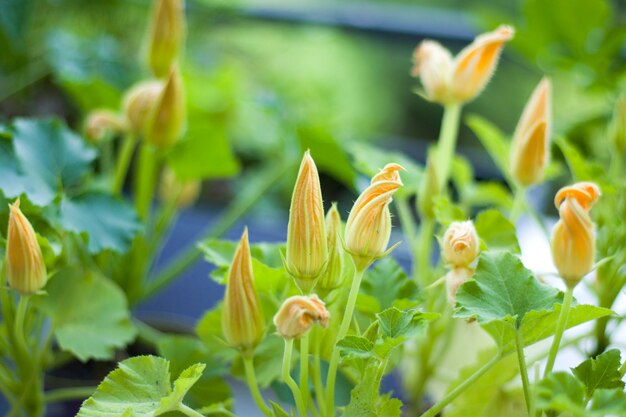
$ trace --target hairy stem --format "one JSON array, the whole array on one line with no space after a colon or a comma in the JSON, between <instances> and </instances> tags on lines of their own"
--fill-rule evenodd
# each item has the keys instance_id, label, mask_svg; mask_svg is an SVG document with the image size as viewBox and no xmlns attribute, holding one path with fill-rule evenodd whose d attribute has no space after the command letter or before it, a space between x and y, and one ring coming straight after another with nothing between
<instances>
[{"instance_id":1,"label":"hairy stem","mask_svg":"<svg viewBox=\"0 0 626 417\"><path fill-rule=\"evenodd\" d=\"M309 391L308 365L309 359L309 331L300 338L300 389L302 396L302 400L306 409L308 407L309 399L310 392Z\"/></svg>"},{"instance_id":2,"label":"hairy stem","mask_svg":"<svg viewBox=\"0 0 626 417\"><path fill-rule=\"evenodd\" d=\"M529 416L533 415L532 397L530 391L530 385L524 352L524 344L520 330L515 329L516 343L516 348L519 367L522 382L525 401Z\"/></svg>"},{"instance_id":3,"label":"hairy stem","mask_svg":"<svg viewBox=\"0 0 626 417\"><path fill-rule=\"evenodd\" d=\"M559 316L552 345L551 346L548 358L544 372L544 378L552 371L559 348L562 337L567 324L571 304L573 297L573 288L568 286L565 294L564 299Z\"/></svg>"},{"instance_id":4,"label":"hairy stem","mask_svg":"<svg viewBox=\"0 0 626 417\"><path fill-rule=\"evenodd\" d=\"M252 355L243 355L243 359L245 371L246 379L250 392L258 408L262 411L265 416L269 417L273 417L273 413L269 407L266 404L260 392L256 379Z\"/></svg>"},{"instance_id":5,"label":"hairy stem","mask_svg":"<svg viewBox=\"0 0 626 417\"><path fill-rule=\"evenodd\" d=\"M455 152L459 126L460 122L461 107L458 103L445 106L440 133L438 141L438 171L440 183L440 189L445 190L447 186L450 175L450 168Z\"/></svg>"},{"instance_id":6,"label":"hairy stem","mask_svg":"<svg viewBox=\"0 0 626 417\"><path fill-rule=\"evenodd\" d=\"M112 192L116 195L120 193L124 184L136 144L136 139L131 135L127 135L122 140L121 148L118 154L115 168L115 172L111 186Z\"/></svg>"},{"instance_id":7,"label":"hairy stem","mask_svg":"<svg viewBox=\"0 0 626 417\"><path fill-rule=\"evenodd\" d=\"M282 378L291 390L295 401L297 410L300 417L307 417L307 410L302 399L302 394L297 384L290 374L292 351L293 353L293 339L285 339L285 344L282 368Z\"/></svg>"}]
</instances>

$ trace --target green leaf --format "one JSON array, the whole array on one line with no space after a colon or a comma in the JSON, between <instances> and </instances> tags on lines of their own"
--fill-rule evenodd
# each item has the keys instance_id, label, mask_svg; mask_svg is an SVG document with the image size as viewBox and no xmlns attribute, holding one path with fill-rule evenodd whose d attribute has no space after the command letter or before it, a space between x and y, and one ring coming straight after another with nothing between
<instances>
[{"instance_id":1,"label":"green leaf","mask_svg":"<svg viewBox=\"0 0 626 417\"><path fill-rule=\"evenodd\" d=\"M462 191L462 201L467 204L473 207L486 207L493 206L509 210L513 205L513 199L508 188L501 183L486 181L480 181L482 182L472 184Z\"/></svg>"},{"instance_id":2,"label":"green leaf","mask_svg":"<svg viewBox=\"0 0 626 417\"><path fill-rule=\"evenodd\" d=\"M337 342L337 348L339 349L342 356L367 357L371 356L371 351L372 353L374 347L374 343L368 339L360 336L349 335Z\"/></svg>"},{"instance_id":3,"label":"green leaf","mask_svg":"<svg viewBox=\"0 0 626 417\"><path fill-rule=\"evenodd\" d=\"M556 372L549 375L536 386L537 407L541 410L562 412L567 411L575 411L579 415L584 415L585 407L584 394L585 396L585 389L584 384L568 373L562 372Z\"/></svg>"},{"instance_id":4,"label":"green leaf","mask_svg":"<svg viewBox=\"0 0 626 417\"><path fill-rule=\"evenodd\" d=\"M106 194L95 192L90 192L71 199L65 198L60 202L60 223L65 230L81 235L86 235L89 253L99 253L107 249L117 252L124 253L129 249L136 234L141 230L142 226L136 213L132 206L125 201Z\"/></svg>"},{"instance_id":5,"label":"green leaf","mask_svg":"<svg viewBox=\"0 0 626 417\"><path fill-rule=\"evenodd\" d=\"M414 281L407 275L397 262L391 257L385 257L379 261L371 268L366 272L366 277L363 281L360 292L373 297L379 302L379 309L386 309L393 306L402 301L409 301L413 307L417 306L420 301L420 293L418 288Z\"/></svg>"},{"instance_id":6,"label":"green leaf","mask_svg":"<svg viewBox=\"0 0 626 417\"><path fill-rule=\"evenodd\" d=\"M479 237L484 242L488 249L493 250L498 249L507 250L516 253L520 253L520 249L516 235L516 230L514 225L499 211L495 209L491 209L480 212L477 216L475 222L475 227Z\"/></svg>"},{"instance_id":7,"label":"green leaf","mask_svg":"<svg viewBox=\"0 0 626 417\"><path fill-rule=\"evenodd\" d=\"M153 356L138 356L120 362L117 369L111 372L98 387L95 393L83 403L76 417L111 417L125 415L136 417L151 417L175 410L182 404L182 399L191 386L200 378L204 365L196 364L184 371L174 383L174 389L172 389L170 379L169 362L165 359Z\"/></svg>"},{"instance_id":8,"label":"green leaf","mask_svg":"<svg viewBox=\"0 0 626 417\"><path fill-rule=\"evenodd\" d=\"M595 358L588 359L572 370L574 374L579 380L585 384L586 395L589 399L597 389L606 388L617 388L624 389L624 384L621 373L619 372L620 364L620 350L613 349L603 353Z\"/></svg>"},{"instance_id":9,"label":"green leaf","mask_svg":"<svg viewBox=\"0 0 626 417\"><path fill-rule=\"evenodd\" d=\"M440 195L433 198L434 210L435 217L438 223L446 226L455 221L462 221L467 219L467 214L462 207L452 202L444 195Z\"/></svg>"},{"instance_id":10,"label":"green leaf","mask_svg":"<svg viewBox=\"0 0 626 417\"><path fill-rule=\"evenodd\" d=\"M526 314L532 311L553 310L555 304L560 303L562 299L562 293L551 287L539 283L532 273L524 267L520 259L511 253L498 251L481 253L474 278L462 285L457 294L457 308L454 316L464 318L475 318L483 326L492 322L504 323L519 329Z\"/></svg>"},{"instance_id":11,"label":"green leaf","mask_svg":"<svg viewBox=\"0 0 626 417\"><path fill-rule=\"evenodd\" d=\"M507 136L493 124L480 116L472 114L466 117L466 123L478 138L500 171L507 177L509 172L509 140Z\"/></svg>"},{"instance_id":12,"label":"green leaf","mask_svg":"<svg viewBox=\"0 0 626 417\"><path fill-rule=\"evenodd\" d=\"M383 335L391 338L408 337L416 334L420 332L427 321L433 320L438 317L438 314L432 313L425 313L414 310L402 311L394 307L390 307L377 315Z\"/></svg>"},{"instance_id":13,"label":"green leaf","mask_svg":"<svg viewBox=\"0 0 626 417\"><path fill-rule=\"evenodd\" d=\"M606 177L606 171L605 167L596 162L591 161L578 150L575 146L571 144L563 137L557 137L555 141L563 154L572 175L576 181L596 181L603 182Z\"/></svg>"},{"instance_id":14,"label":"green leaf","mask_svg":"<svg viewBox=\"0 0 626 417\"><path fill-rule=\"evenodd\" d=\"M15 198L24 193L33 204L41 207L49 205L62 190L75 186L86 174L92 161L96 158L96 151L89 146L78 136L67 128L63 122L55 119L16 119L11 127L12 135L12 140L0 139L0 187L7 198Z\"/></svg>"},{"instance_id":15,"label":"green leaf","mask_svg":"<svg viewBox=\"0 0 626 417\"><path fill-rule=\"evenodd\" d=\"M113 282L92 271L85 271L78 267L71 267L59 271L46 287L47 295L38 296L35 303L51 319L55 336L61 349L71 352L82 361L90 359L111 359L116 348L121 348L134 339L136 331L131 322L125 295Z\"/></svg>"},{"instance_id":16,"label":"green leaf","mask_svg":"<svg viewBox=\"0 0 626 417\"><path fill-rule=\"evenodd\" d=\"M370 361L366 367L364 374L359 380L359 382L354 388L351 393L350 403L346 406L343 417L400 417L402 403L397 399L393 399L386 396L381 397L378 392L378 387L376 375L378 368L378 361Z\"/></svg>"},{"instance_id":17,"label":"green leaf","mask_svg":"<svg viewBox=\"0 0 626 417\"><path fill-rule=\"evenodd\" d=\"M616 389L596 389L590 402L589 411L593 417L605 417L609 415L622 416L626 407L626 394L621 387Z\"/></svg>"},{"instance_id":18,"label":"green leaf","mask_svg":"<svg viewBox=\"0 0 626 417\"><path fill-rule=\"evenodd\" d=\"M275 402L270 400L270 403L272 407L272 411L273 411L275 417L292 417L294 416L293 411L291 415L286 412L280 405Z\"/></svg>"}]
</instances>

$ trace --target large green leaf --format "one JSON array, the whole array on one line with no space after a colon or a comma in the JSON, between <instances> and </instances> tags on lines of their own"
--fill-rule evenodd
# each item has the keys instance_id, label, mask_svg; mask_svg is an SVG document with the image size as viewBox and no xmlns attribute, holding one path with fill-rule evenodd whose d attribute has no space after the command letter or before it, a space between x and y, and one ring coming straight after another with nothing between
<instances>
[{"instance_id":1,"label":"large green leaf","mask_svg":"<svg viewBox=\"0 0 626 417\"><path fill-rule=\"evenodd\" d=\"M117 369L111 372L98 387L95 393L83 403L76 417L112 417L116 416L153 417L184 407L182 401L186 393L200 377L205 367L205 364L195 364L183 371L175 381L173 389L170 380L169 362L165 359L153 356L138 356L120 362Z\"/></svg>"},{"instance_id":2,"label":"large green leaf","mask_svg":"<svg viewBox=\"0 0 626 417\"><path fill-rule=\"evenodd\" d=\"M479 213L476 218L475 223L475 227L479 237L490 250L500 249L510 251L515 253L519 253L520 249L516 235L516 230L514 225L499 211L495 209L488 209Z\"/></svg>"},{"instance_id":3,"label":"large green leaf","mask_svg":"<svg viewBox=\"0 0 626 417\"><path fill-rule=\"evenodd\" d=\"M376 374L378 371L378 362L373 360L369 362L365 370L364 375L360 378L359 382L354 388L351 393L350 403L346 406L343 417L400 417L402 404L400 400L391 398L388 396L379 396Z\"/></svg>"},{"instance_id":4,"label":"large green leaf","mask_svg":"<svg viewBox=\"0 0 626 417\"><path fill-rule=\"evenodd\" d=\"M587 398L592 397L594 392L598 389L624 388L624 381L622 381L622 375L619 370L620 368L620 351L616 349L612 349L600 355L595 358L591 358L583 362L572 370L576 377L585 384L585 389Z\"/></svg>"},{"instance_id":5,"label":"large green leaf","mask_svg":"<svg viewBox=\"0 0 626 417\"><path fill-rule=\"evenodd\" d=\"M38 206L48 206L62 190L70 189L74 186L86 175L91 163L96 157L96 151L89 146L78 136L67 128L61 120L49 119L16 119L11 127L12 139L0 138L0 187L7 198L15 198L24 193L32 203Z\"/></svg>"},{"instance_id":6,"label":"large green leaf","mask_svg":"<svg viewBox=\"0 0 626 417\"><path fill-rule=\"evenodd\" d=\"M35 301L40 309L51 318L55 336L61 348L72 353L83 362L89 359L111 359L116 348L121 348L134 339L136 331L131 322L126 299L123 292L111 281L92 271L84 270L79 267L70 267L57 272L55 276L46 286L47 295L38 296Z\"/></svg>"},{"instance_id":7,"label":"large green leaf","mask_svg":"<svg viewBox=\"0 0 626 417\"><path fill-rule=\"evenodd\" d=\"M418 305L421 300L419 289L415 283L392 257L385 257L368 270L362 284L360 292L368 295L376 299L379 302L378 311L394 306L402 305L402 307L414 307Z\"/></svg>"},{"instance_id":8,"label":"large green leaf","mask_svg":"<svg viewBox=\"0 0 626 417\"><path fill-rule=\"evenodd\" d=\"M71 199L65 198L60 202L60 223L65 230L81 235L85 235L88 243L88 248L91 253L98 253L108 249L118 252L126 252L129 248L134 237L142 227L138 217L132 206L123 200L115 198L107 194L96 192L90 192Z\"/></svg>"}]
</instances>

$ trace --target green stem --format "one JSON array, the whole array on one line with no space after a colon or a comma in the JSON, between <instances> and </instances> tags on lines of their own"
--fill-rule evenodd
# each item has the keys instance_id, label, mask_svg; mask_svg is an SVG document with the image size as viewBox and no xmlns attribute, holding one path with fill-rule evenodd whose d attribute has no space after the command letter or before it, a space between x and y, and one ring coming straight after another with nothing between
<instances>
[{"instance_id":1,"label":"green stem","mask_svg":"<svg viewBox=\"0 0 626 417\"><path fill-rule=\"evenodd\" d=\"M623 364L621 366L619 370L620 375L623 377L626 373L626 359Z\"/></svg>"},{"instance_id":2,"label":"green stem","mask_svg":"<svg viewBox=\"0 0 626 417\"><path fill-rule=\"evenodd\" d=\"M83 386L85 387L80 387L62 388L53 390L46 392L44 398L46 403L53 403L74 400L80 400L85 399L91 396L96 391L97 387L93 386Z\"/></svg>"},{"instance_id":3,"label":"green stem","mask_svg":"<svg viewBox=\"0 0 626 417\"><path fill-rule=\"evenodd\" d=\"M552 370L555 362L562 336L566 327L570 308L573 297L573 287L568 286L564 298L558 320L552 345L551 346L548 358L544 372L544 379Z\"/></svg>"},{"instance_id":4,"label":"green stem","mask_svg":"<svg viewBox=\"0 0 626 417\"><path fill-rule=\"evenodd\" d=\"M273 413L269 407L266 404L260 392L256 379L252 355L242 355L243 359L245 371L246 379L251 394L258 408L268 417L273 417Z\"/></svg>"},{"instance_id":5,"label":"green stem","mask_svg":"<svg viewBox=\"0 0 626 417\"><path fill-rule=\"evenodd\" d=\"M443 398L432 407L420 416L422 417L435 417L442 410L462 393L470 387L488 371L499 362L502 357L500 353L499 353L472 374L472 375L467 378L460 384L452 390Z\"/></svg>"},{"instance_id":6,"label":"green stem","mask_svg":"<svg viewBox=\"0 0 626 417\"><path fill-rule=\"evenodd\" d=\"M438 169L440 184L440 190L446 190L450 174L450 169L452 160L454 156L460 121L461 109L461 105L457 104L450 104L445 106L440 133L438 141Z\"/></svg>"},{"instance_id":7,"label":"green stem","mask_svg":"<svg viewBox=\"0 0 626 417\"><path fill-rule=\"evenodd\" d=\"M302 399L305 408L308 408L309 402L310 391L309 390L308 366L309 358L309 331L300 338L300 390L302 395Z\"/></svg>"},{"instance_id":8,"label":"green stem","mask_svg":"<svg viewBox=\"0 0 626 417\"><path fill-rule=\"evenodd\" d=\"M176 409L187 416L192 417L204 417L204 415L182 403L179 403ZM223 409L221 412L224 413Z\"/></svg>"},{"instance_id":9,"label":"green stem","mask_svg":"<svg viewBox=\"0 0 626 417\"><path fill-rule=\"evenodd\" d=\"M515 224L524 210L526 194L526 188L521 186L516 186L514 189L514 199L512 208L510 214L510 219L511 223Z\"/></svg>"},{"instance_id":10,"label":"green stem","mask_svg":"<svg viewBox=\"0 0 626 417\"><path fill-rule=\"evenodd\" d=\"M322 383L321 366L321 354L320 352L322 340L318 333L318 337L313 340L316 340L314 356L314 368L311 373L312 373L315 391L316 398L322 417L326 417L325 400L325 395L324 388Z\"/></svg>"},{"instance_id":11,"label":"green stem","mask_svg":"<svg viewBox=\"0 0 626 417\"><path fill-rule=\"evenodd\" d=\"M255 205L267 192L284 174L289 169L294 165L291 163L283 162L278 164L259 176L255 187L252 188L250 192L235 200L227 209L216 224L209 229L201 240L219 237L227 231L239 221L241 217L248 213ZM198 261L201 256L201 252L197 246L193 245L178 256L170 263L152 280L147 285L141 298L145 299L152 296L168 285L182 273Z\"/></svg>"},{"instance_id":12,"label":"green stem","mask_svg":"<svg viewBox=\"0 0 626 417\"><path fill-rule=\"evenodd\" d=\"M116 195L121 192L125 180L136 143L135 138L131 135L126 135L122 140L121 149L118 155L115 169L115 173L112 184L112 193Z\"/></svg>"},{"instance_id":13,"label":"green stem","mask_svg":"<svg viewBox=\"0 0 626 417\"><path fill-rule=\"evenodd\" d=\"M20 352L18 356L19 365L30 369L30 361L28 358L28 348L26 340L25 318L28 306L29 295L21 295L19 301L17 311L15 316L14 335L18 351Z\"/></svg>"},{"instance_id":14,"label":"green stem","mask_svg":"<svg viewBox=\"0 0 626 417\"><path fill-rule=\"evenodd\" d=\"M524 344L520 330L515 329L516 343L516 347L517 355L519 366L520 374L522 379L523 389L526 404L529 416L532 416L533 414L532 398L530 392L530 385L524 352Z\"/></svg>"},{"instance_id":15,"label":"green stem","mask_svg":"<svg viewBox=\"0 0 626 417\"><path fill-rule=\"evenodd\" d=\"M423 218L420 230L418 257L417 261L418 269L416 279L424 286L430 285L430 266L433 236L434 233L435 223L433 219Z\"/></svg>"},{"instance_id":16,"label":"green stem","mask_svg":"<svg viewBox=\"0 0 626 417\"><path fill-rule=\"evenodd\" d=\"M343 339L346 335L349 329L352 319L361 282L366 268L360 269L355 267L355 272L351 288L341 324L335 340L337 342ZM326 393L326 413L329 417L334 416L334 404L335 384L339 358L339 353L338 349L334 349L332 355L327 376Z\"/></svg>"},{"instance_id":17,"label":"green stem","mask_svg":"<svg viewBox=\"0 0 626 417\"><path fill-rule=\"evenodd\" d=\"M285 344L282 368L282 377L285 383L288 385L292 392L296 405L297 410L300 417L307 417L307 411L302 399L302 395L299 388L297 384L293 379L290 374L292 352L293 350L293 339L285 339Z\"/></svg>"},{"instance_id":18,"label":"green stem","mask_svg":"<svg viewBox=\"0 0 626 417\"><path fill-rule=\"evenodd\" d=\"M399 194L395 200L395 204L400 220L403 233L409 244L411 254L413 263L413 275L417 275L417 254L419 250L416 227L406 196Z\"/></svg>"},{"instance_id":19,"label":"green stem","mask_svg":"<svg viewBox=\"0 0 626 417\"><path fill-rule=\"evenodd\" d=\"M157 162L157 151L150 143L142 143L139 152L138 171L136 176L135 189L135 207L140 218L145 222L147 221L154 192L156 178Z\"/></svg>"}]
</instances>

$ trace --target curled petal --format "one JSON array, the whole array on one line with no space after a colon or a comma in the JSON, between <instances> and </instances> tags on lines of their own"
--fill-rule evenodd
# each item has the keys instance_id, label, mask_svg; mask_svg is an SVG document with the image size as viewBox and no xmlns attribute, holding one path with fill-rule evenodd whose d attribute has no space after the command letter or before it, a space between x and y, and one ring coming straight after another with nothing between
<instances>
[{"instance_id":1,"label":"curled petal","mask_svg":"<svg viewBox=\"0 0 626 417\"><path fill-rule=\"evenodd\" d=\"M455 267L467 267L475 260L479 253L479 239L472 221L465 221L463 222L453 222L446 231L444 235L442 244L443 250L443 256L446 261Z\"/></svg>"},{"instance_id":2,"label":"curled petal","mask_svg":"<svg viewBox=\"0 0 626 417\"><path fill-rule=\"evenodd\" d=\"M323 301L318 298L316 294L308 296L293 296L284 301L273 320L279 334L285 338L294 338L299 337L306 333L314 324L318 323L323 327L327 327L330 315Z\"/></svg>"},{"instance_id":3,"label":"curled petal","mask_svg":"<svg viewBox=\"0 0 626 417\"><path fill-rule=\"evenodd\" d=\"M589 182L580 182L570 186L564 187L557 192L554 200L556 208L559 208L564 201L569 198L576 200L577 202L584 210L588 212L596 201L597 201L601 194L600 188L595 183Z\"/></svg>"}]
</instances>

